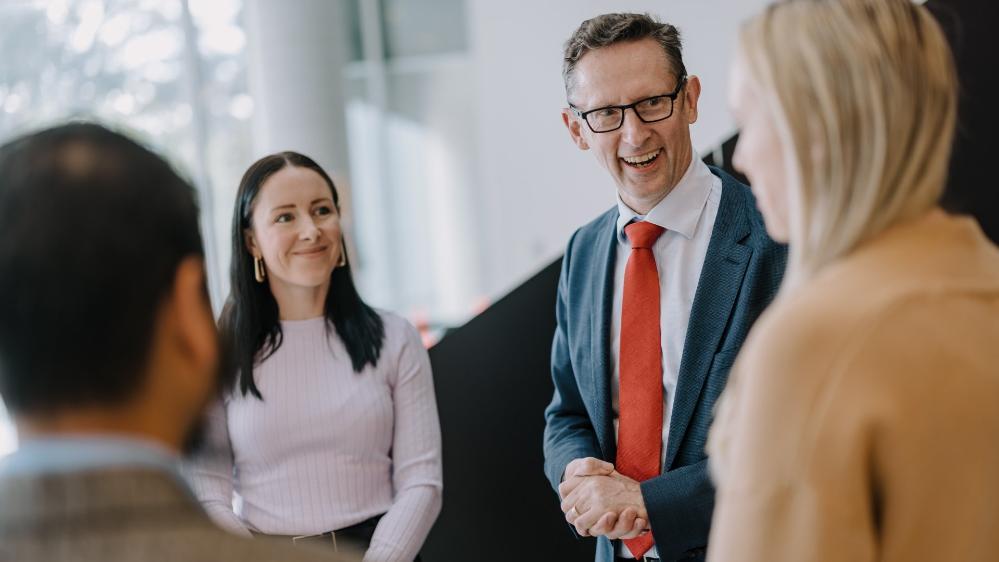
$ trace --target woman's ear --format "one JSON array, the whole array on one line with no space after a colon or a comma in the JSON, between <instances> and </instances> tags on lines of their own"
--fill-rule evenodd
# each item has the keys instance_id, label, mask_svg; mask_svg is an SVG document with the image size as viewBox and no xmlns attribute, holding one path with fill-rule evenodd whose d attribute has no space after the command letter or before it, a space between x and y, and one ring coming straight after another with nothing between
<instances>
[{"instance_id":1,"label":"woman's ear","mask_svg":"<svg viewBox=\"0 0 999 562\"><path fill-rule=\"evenodd\" d=\"M244 244L247 250L252 256L257 257L261 257L261 252L258 246L254 235L251 228L250 230L249 228L244 230Z\"/></svg>"}]
</instances>

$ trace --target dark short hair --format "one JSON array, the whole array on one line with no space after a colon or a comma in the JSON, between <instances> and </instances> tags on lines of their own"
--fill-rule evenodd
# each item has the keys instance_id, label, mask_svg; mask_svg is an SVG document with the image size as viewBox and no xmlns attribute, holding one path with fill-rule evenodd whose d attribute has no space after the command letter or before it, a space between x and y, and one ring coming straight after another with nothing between
<instances>
[{"instance_id":1,"label":"dark short hair","mask_svg":"<svg viewBox=\"0 0 999 562\"><path fill-rule=\"evenodd\" d=\"M661 22L651 14L619 13L602 14L584 21L566 42L564 47L563 76L567 94L571 91L572 83L572 74L579 60L588 52L618 43L652 39L659 43L671 67L668 69L676 74L678 78L687 74L682 57L682 44L679 30L673 25Z\"/></svg>"},{"instance_id":2,"label":"dark short hair","mask_svg":"<svg viewBox=\"0 0 999 562\"><path fill-rule=\"evenodd\" d=\"M49 413L78 407L115 405L127 402L142 387L160 304L173 285L177 268L184 257L203 254L194 189L161 158L123 135L91 123L71 123L24 136L0 146L0 393L12 413Z\"/></svg>"},{"instance_id":3,"label":"dark short hair","mask_svg":"<svg viewBox=\"0 0 999 562\"><path fill-rule=\"evenodd\" d=\"M222 313L220 327L224 347L231 355L232 364L224 375L224 384L236 385L241 394L263 398L254 380L253 369L261 361L273 354L281 345L283 336L277 303L270 290L268 281L257 283L254 276L254 261L245 245L245 231L252 227L253 204L263 184L278 171L288 166L308 169L317 173L329 187L334 204L339 212L339 196L333 181L321 166L308 156L292 151L285 151L266 156L253 163L244 174L237 191L231 231L231 262L230 279L231 291ZM345 258L345 266L334 268L330 275L330 284L325 303L325 313L328 329L332 327L343 341L356 373L367 365L376 366L384 341L384 327L380 315L362 300L353 281L345 244L341 249Z\"/></svg>"}]
</instances>

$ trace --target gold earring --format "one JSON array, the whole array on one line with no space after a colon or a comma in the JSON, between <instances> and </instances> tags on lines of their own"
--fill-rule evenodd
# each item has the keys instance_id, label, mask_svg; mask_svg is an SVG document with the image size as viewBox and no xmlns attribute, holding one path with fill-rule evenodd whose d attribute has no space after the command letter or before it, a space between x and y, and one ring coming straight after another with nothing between
<instances>
[{"instance_id":1,"label":"gold earring","mask_svg":"<svg viewBox=\"0 0 999 562\"><path fill-rule=\"evenodd\" d=\"M263 283L266 278L266 271L265 266L263 260L259 257L254 256L254 266L255 278L258 283Z\"/></svg>"},{"instance_id":2,"label":"gold earring","mask_svg":"<svg viewBox=\"0 0 999 562\"><path fill-rule=\"evenodd\" d=\"M344 267L346 264L346 251L345 244L342 243L341 248L341 255L337 265L337 267Z\"/></svg>"}]
</instances>

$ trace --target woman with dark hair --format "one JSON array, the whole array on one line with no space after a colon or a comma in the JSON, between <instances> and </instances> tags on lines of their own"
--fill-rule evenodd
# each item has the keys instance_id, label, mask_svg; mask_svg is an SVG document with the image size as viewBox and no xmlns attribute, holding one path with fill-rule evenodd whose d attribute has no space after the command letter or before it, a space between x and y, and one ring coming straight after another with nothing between
<instances>
[{"instance_id":1,"label":"woman with dark hair","mask_svg":"<svg viewBox=\"0 0 999 562\"><path fill-rule=\"evenodd\" d=\"M416 330L400 317L373 309L362 301L353 283L341 227L338 194L330 177L311 158L289 151L261 158L245 172L237 193L232 232L231 292L220 321L222 336L234 359L233 384L210 420L210 446L188 469L192 485L206 509L220 525L240 534L272 535L342 546L346 543L366 550L365 561L412 561L440 511L442 488L440 434L429 359Z\"/></svg>"}]
</instances>

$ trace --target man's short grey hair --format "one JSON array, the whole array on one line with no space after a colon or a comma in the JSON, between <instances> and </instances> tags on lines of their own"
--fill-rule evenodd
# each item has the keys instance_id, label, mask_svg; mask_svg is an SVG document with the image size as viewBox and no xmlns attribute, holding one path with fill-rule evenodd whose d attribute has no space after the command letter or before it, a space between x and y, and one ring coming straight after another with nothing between
<instances>
[{"instance_id":1,"label":"man's short grey hair","mask_svg":"<svg viewBox=\"0 0 999 562\"><path fill-rule=\"evenodd\" d=\"M564 48L563 73L567 96L573 87L573 72L579 60L588 52L619 43L651 39L655 40L662 48L671 67L669 70L675 73L678 78L687 74L682 58L682 44L679 30L673 25L661 22L651 14L613 13L594 17L583 22L567 41Z\"/></svg>"}]
</instances>

